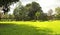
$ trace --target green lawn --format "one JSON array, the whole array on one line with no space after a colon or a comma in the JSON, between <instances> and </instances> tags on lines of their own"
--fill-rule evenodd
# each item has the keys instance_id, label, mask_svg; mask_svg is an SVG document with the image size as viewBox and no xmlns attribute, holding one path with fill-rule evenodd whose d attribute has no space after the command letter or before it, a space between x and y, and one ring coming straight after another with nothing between
<instances>
[{"instance_id":1,"label":"green lawn","mask_svg":"<svg viewBox=\"0 0 60 35\"><path fill-rule=\"evenodd\" d=\"M60 21L47 21L43 22L35 21L37 22L27 21L14 21L10 22L4 21L6 22L0 22L0 35L60 35Z\"/></svg>"}]
</instances>

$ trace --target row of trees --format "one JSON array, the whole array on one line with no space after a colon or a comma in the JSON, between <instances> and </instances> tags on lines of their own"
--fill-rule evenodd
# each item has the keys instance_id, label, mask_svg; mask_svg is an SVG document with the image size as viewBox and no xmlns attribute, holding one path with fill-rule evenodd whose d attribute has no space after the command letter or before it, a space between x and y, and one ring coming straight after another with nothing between
<instances>
[{"instance_id":1,"label":"row of trees","mask_svg":"<svg viewBox=\"0 0 60 35\"><path fill-rule=\"evenodd\" d=\"M18 6L18 7L15 8L13 14L11 15L7 13L5 13L9 11L9 10L5 12L4 10L3 9L4 13L1 13L0 11L0 20L3 20L1 19L6 20L13 20L20 21L24 21L37 20L43 21L52 20L60 19L60 7L58 7L55 9L56 13L57 14L53 14L53 10L51 9L47 12L49 13L44 13L40 5L38 4L40 3L34 2L30 3L25 6L21 5L21 1ZM2 5L0 6L4 6L6 5ZM19 0L17 0L17 1L18 1ZM15 2L15 1L14 0L14 2ZM7 3L7 5L8 5L8 4Z\"/></svg>"},{"instance_id":2,"label":"row of trees","mask_svg":"<svg viewBox=\"0 0 60 35\"><path fill-rule=\"evenodd\" d=\"M55 10L56 14L52 14L54 13L52 9L49 10L48 13L44 13L40 5L38 4L40 3L35 2L31 2L33 3L30 3L25 6L19 5L20 6L16 7L16 9L15 9L13 14L14 14L16 20L25 20L23 21L28 20L39 20L43 21L50 20L55 20L60 19L60 7L57 7Z\"/></svg>"},{"instance_id":3,"label":"row of trees","mask_svg":"<svg viewBox=\"0 0 60 35\"><path fill-rule=\"evenodd\" d=\"M42 9L38 3L37 2L33 2L31 3L30 3L25 6L20 6L22 5L19 6L15 9L13 14L14 14L16 20L27 20L25 21L32 20L47 20L47 18L43 18L47 16L47 14L43 13Z\"/></svg>"}]
</instances>

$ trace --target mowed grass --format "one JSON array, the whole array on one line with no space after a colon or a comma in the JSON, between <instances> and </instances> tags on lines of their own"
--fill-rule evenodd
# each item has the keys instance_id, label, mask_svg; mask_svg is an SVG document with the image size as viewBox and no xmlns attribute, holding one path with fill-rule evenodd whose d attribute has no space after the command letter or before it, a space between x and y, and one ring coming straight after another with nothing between
<instances>
[{"instance_id":1,"label":"mowed grass","mask_svg":"<svg viewBox=\"0 0 60 35\"><path fill-rule=\"evenodd\" d=\"M60 35L60 21L56 20L58 21L47 21L43 22L35 21L37 22L27 21L18 21L6 22L8 21L4 22L0 22L0 35Z\"/></svg>"}]
</instances>

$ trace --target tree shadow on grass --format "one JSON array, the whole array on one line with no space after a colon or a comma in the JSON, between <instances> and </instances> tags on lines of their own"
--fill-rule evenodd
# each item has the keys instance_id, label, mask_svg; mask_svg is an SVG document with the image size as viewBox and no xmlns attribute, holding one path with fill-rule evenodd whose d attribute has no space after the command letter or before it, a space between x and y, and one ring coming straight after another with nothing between
<instances>
[{"instance_id":1,"label":"tree shadow on grass","mask_svg":"<svg viewBox=\"0 0 60 35\"><path fill-rule=\"evenodd\" d=\"M22 25L10 24L0 24L0 35L53 35L50 33L54 32L52 30L45 28L47 29L37 29L37 27L35 27L27 25Z\"/></svg>"}]
</instances>

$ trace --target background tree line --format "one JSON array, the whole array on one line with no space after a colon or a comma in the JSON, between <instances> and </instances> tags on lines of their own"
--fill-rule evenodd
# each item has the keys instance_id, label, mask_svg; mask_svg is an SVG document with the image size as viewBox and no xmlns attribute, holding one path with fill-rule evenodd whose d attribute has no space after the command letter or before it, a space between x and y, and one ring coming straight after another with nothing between
<instances>
[{"instance_id":1,"label":"background tree line","mask_svg":"<svg viewBox=\"0 0 60 35\"><path fill-rule=\"evenodd\" d=\"M48 10L48 13L44 13L41 6L38 4L40 3L34 2L27 4L25 5L27 6L23 6L20 2L18 6L18 7L15 8L12 15L10 14L8 14L8 12L10 8L8 7L12 4L11 3L20 1L18 0L12 0L10 1L5 1L4 3L0 3L0 7L4 7L1 9L5 12L1 13L3 12L0 12L0 21L5 21L3 20L7 21L5 20L9 21L7 20L13 21L11 20L18 21L29 21L33 20L36 21L37 20L42 21L55 20L60 20L60 7L55 8L55 10L56 14L53 14L53 10L52 9ZM0 1L1 2L3 2L3 0ZM6 6L7 6L7 7L6 8Z\"/></svg>"},{"instance_id":2,"label":"background tree line","mask_svg":"<svg viewBox=\"0 0 60 35\"><path fill-rule=\"evenodd\" d=\"M33 3L30 3L25 6L20 6L22 5L19 6L15 9L13 14L14 14L16 20L20 20L26 21L33 20L44 20L42 21L47 20L47 16L46 18L47 14L43 13L42 9L39 4L40 3L35 2L31 2ZM44 19L44 17L45 17L45 18ZM17 18L18 18L19 19L17 19Z\"/></svg>"}]
</instances>

